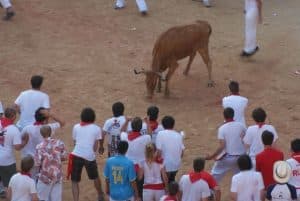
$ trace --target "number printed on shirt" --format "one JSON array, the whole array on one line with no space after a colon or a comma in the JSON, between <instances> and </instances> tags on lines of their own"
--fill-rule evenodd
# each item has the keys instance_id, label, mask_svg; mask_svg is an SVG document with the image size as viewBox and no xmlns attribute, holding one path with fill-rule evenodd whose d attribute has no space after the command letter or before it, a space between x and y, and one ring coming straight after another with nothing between
<instances>
[{"instance_id":1,"label":"number printed on shirt","mask_svg":"<svg viewBox=\"0 0 300 201\"><path fill-rule=\"evenodd\" d=\"M114 183L115 184L122 184L123 182L122 174L123 168L124 167L114 166L112 168L112 172Z\"/></svg>"}]
</instances>

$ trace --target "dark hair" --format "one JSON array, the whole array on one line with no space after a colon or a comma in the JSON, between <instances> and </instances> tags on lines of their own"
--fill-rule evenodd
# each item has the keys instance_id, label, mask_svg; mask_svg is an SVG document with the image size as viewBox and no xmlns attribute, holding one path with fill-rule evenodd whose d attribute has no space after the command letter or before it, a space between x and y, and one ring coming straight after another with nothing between
<instances>
[{"instance_id":1,"label":"dark hair","mask_svg":"<svg viewBox=\"0 0 300 201\"><path fill-rule=\"evenodd\" d=\"M85 108L84 108L81 113L81 121L83 122L90 123L94 123L96 118L96 117L95 113L93 109L89 107Z\"/></svg>"},{"instance_id":2,"label":"dark hair","mask_svg":"<svg viewBox=\"0 0 300 201\"><path fill-rule=\"evenodd\" d=\"M128 145L129 146L127 141L119 141L117 148L119 154L124 155L125 155L128 149Z\"/></svg>"},{"instance_id":3,"label":"dark hair","mask_svg":"<svg viewBox=\"0 0 300 201\"><path fill-rule=\"evenodd\" d=\"M35 120L38 122L42 122L46 120L47 119L44 115L44 114L41 113L41 111L47 109L43 107L39 107L35 112Z\"/></svg>"},{"instance_id":4,"label":"dark hair","mask_svg":"<svg viewBox=\"0 0 300 201\"><path fill-rule=\"evenodd\" d=\"M179 186L177 182L173 181L169 183L168 186L169 195L174 196L178 193L179 189Z\"/></svg>"},{"instance_id":5,"label":"dark hair","mask_svg":"<svg viewBox=\"0 0 300 201\"><path fill-rule=\"evenodd\" d=\"M162 126L163 124L164 129L173 129L175 124L175 119L171 116L167 116L163 117L162 122Z\"/></svg>"},{"instance_id":6,"label":"dark hair","mask_svg":"<svg viewBox=\"0 0 300 201\"><path fill-rule=\"evenodd\" d=\"M253 166L252 167L252 162L250 157L248 155L244 154L245 155L241 155L238 159L237 162L238 166L241 171L247 170L251 170Z\"/></svg>"},{"instance_id":7,"label":"dark hair","mask_svg":"<svg viewBox=\"0 0 300 201\"><path fill-rule=\"evenodd\" d=\"M229 86L228 84L229 90L233 93L238 93L239 91L239 83L235 81L230 81Z\"/></svg>"},{"instance_id":8,"label":"dark hair","mask_svg":"<svg viewBox=\"0 0 300 201\"><path fill-rule=\"evenodd\" d=\"M51 127L49 125L45 125L40 128L40 133L43 137L44 138L50 137L51 135L51 131L52 133Z\"/></svg>"},{"instance_id":9,"label":"dark hair","mask_svg":"<svg viewBox=\"0 0 300 201\"><path fill-rule=\"evenodd\" d=\"M22 157L21 164L21 171L27 173L31 170L34 165L34 160L32 156L29 155L25 156L23 159Z\"/></svg>"},{"instance_id":10,"label":"dark hair","mask_svg":"<svg viewBox=\"0 0 300 201\"><path fill-rule=\"evenodd\" d=\"M153 121L157 120L159 112L159 108L156 106L150 106L149 108L148 106L147 113L148 117L149 115L149 120L152 121Z\"/></svg>"},{"instance_id":11,"label":"dark hair","mask_svg":"<svg viewBox=\"0 0 300 201\"><path fill-rule=\"evenodd\" d=\"M113 104L112 107L113 116L116 117L122 116L124 113L124 104L121 102L117 102Z\"/></svg>"},{"instance_id":12,"label":"dark hair","mask_svg":"<svg viewBox=\"0 0 300 201\"><path fill-rule=\"evenodd\" d=\"M273 133L267 130L263 131L261 138L264 145L272 145L274 137Z\"/></svg>"},{"instance_id":13,"label":"dark hair","mask_svg":"<svg viewBox=\"0 0 300 201\"><path fill-rule=\"evenodd\" d=\"M140 117L136 117L132 119L131 123L132 131L137 132L139 132L142 128L143 121L142 120Z\"/></svg>"},{"instance_id":14,"label":"dark hair","mask_svg":"<svg viewBox=\"0 0 300 201\"><path fill-rule=\"evenodd\" d=\"M291 150L295 153L299 153L300 151L300 139L298 138L297 138L291 141Z\"/></svg>"},{"instance_id":15,"label":"dark hair","mask_svg":"<svg viewBox=\"0 0 300 201\"><path fill-rule=\"evenodd\" d=\"M4 112L4 116L9 119L11 119L15 117L17 112L16 111L14 108L7 107L9 108L6 108Z\"/></svg>"},{"instance_id":16,"label":"dark hair","mask_svg":"<svg viewBox=\"0 0 300 201\"><path fill-rule=\"evenodd\" d=\"M33 89L40 89L41 86L43 82L43 77L39 75L35 75L31 77L31 85Z\"/></svg>"},{"instance_id":17,"label":"dark hair","mask_svg":"<svg viewBox=\"0 0 300 201\"><path fill-rule=\"evenodd\" d=\"M234 116L234 110L230 107L228 107L224 109L223 114L225 119L233 118Z\"/></svg>"},{"instance_id":18,"label":"dark hair","mask_svg":"<svg viewBox=\"0 0 300 201\"><path fill-rule=\"evenodd\" d=\"M205 164L205 160L204 159L199 157L199 158L194 159L193 164L193 168L195 172L201 172L204 168Z\"/></svg>"},{"instance_id":19,"label":"dark hair","mask_svg":"<svg viewBox=\"0 0 300 201\"><path fill-rule=\"evenodd\" d=\"M252 113L252 117L257 123L261 123L265 122L265 120L267 116L266 112L261 108L260 107L255 109L254 109Z\"/></svg>"}]
</instances>

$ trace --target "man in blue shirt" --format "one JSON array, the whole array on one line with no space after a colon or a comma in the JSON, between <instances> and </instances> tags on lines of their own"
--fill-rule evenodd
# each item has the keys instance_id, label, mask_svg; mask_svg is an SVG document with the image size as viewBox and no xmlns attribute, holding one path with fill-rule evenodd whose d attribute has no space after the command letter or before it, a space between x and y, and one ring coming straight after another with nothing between
<instances>
[{"instance_id":1,"label":"man in blue shirt","mask_svg":"<svg viewBox=\"0 0 300 201\"><path fill-rule=\"evenodd\" d=\"M120 141L118 145L118 155L115 156L108 159L106 162L104 170L104 175L106 182L106 192L109 196L111 201L139 201L141 200L138 196L137 186L135 181L136 179L136 175L133 162L126 157L125 156L128 149L128 143L125 141Z\"/></svg>"}]
</instances>

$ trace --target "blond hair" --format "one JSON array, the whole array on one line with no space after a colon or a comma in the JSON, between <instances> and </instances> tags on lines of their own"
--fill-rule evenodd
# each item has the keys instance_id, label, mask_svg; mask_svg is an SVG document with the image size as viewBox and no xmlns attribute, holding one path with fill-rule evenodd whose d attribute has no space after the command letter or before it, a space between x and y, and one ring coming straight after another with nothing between
<instances>
[{"instance_id":1,"label":"blond hair","mask_svg":"<svg viewBox=\"0 0 300 201\"><path fill-rule=\"evenodd\" d=\"M148 163L152 163L155 159L156 149L156 147L154 143L148 143L145 148L145 156L146 160Z\"/></svg>"}]
</instances>

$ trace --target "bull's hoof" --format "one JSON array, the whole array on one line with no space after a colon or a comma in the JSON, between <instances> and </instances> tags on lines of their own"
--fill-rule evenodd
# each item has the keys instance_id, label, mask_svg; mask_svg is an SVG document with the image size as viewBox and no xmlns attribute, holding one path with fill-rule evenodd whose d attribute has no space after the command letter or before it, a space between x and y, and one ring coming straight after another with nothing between
<instances>
[{"instance_id":1,"label":"bull's hoof","mask_svg":"<svg viewBox=\"0 0 300 201\"><path fill-rule=\"evenodd\" d=\"M215 86L215 82L214 81L210 81L207 83L207 87L214 87Z\"/></svg>"},{"instance_id":2,"label":"bull's hoof","mask_svg":"<svg viewBox=\"0 0 300 201\"><path fill-rule=\"evenodd\" d=\"M188 76L188 72L186 71L184 71L183 74L184 76Z\"/></svg>"}]
</instances>

